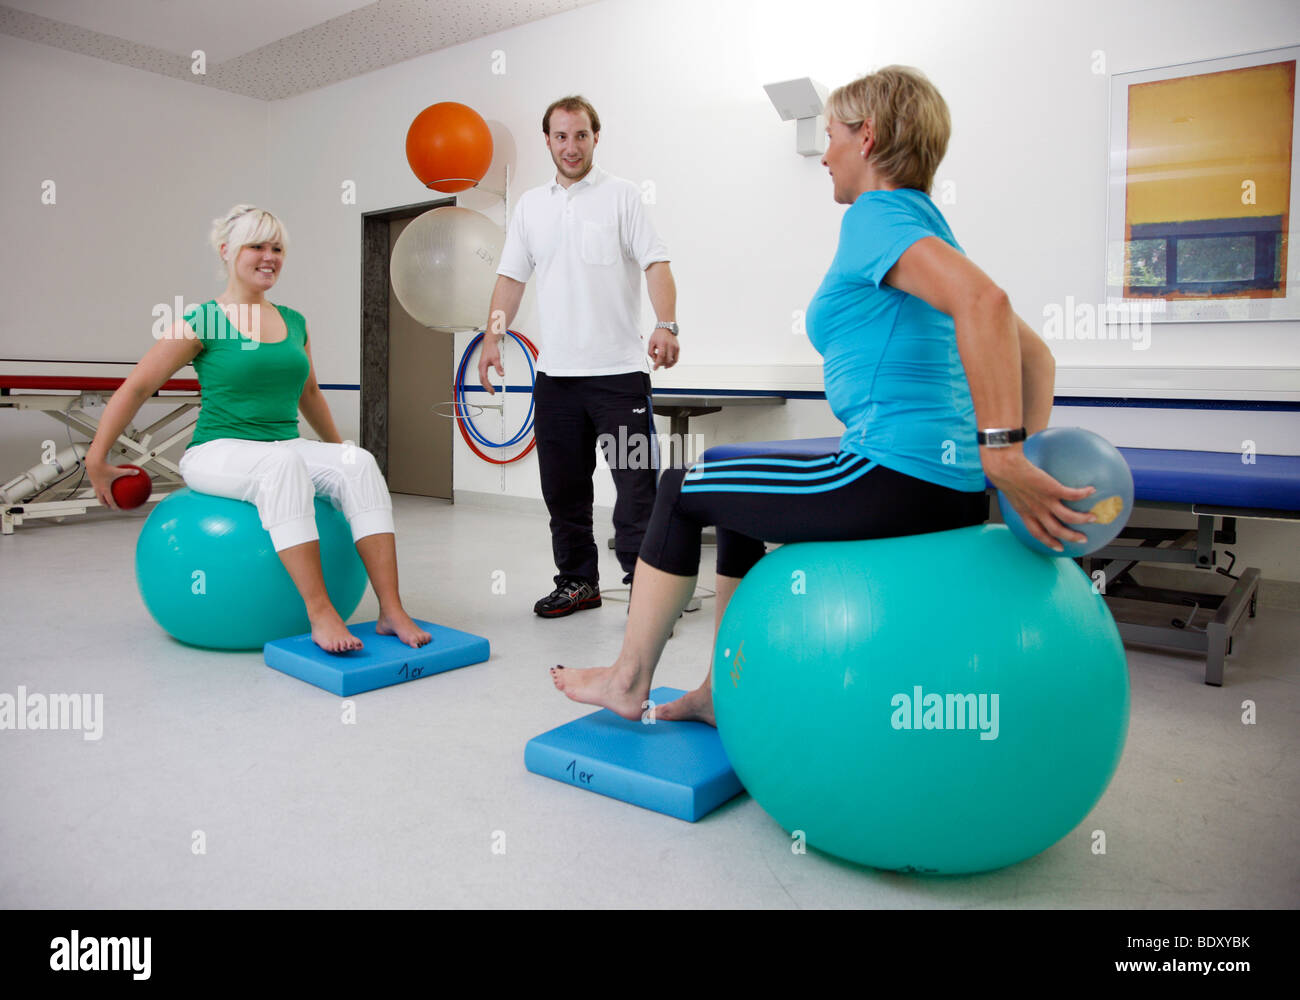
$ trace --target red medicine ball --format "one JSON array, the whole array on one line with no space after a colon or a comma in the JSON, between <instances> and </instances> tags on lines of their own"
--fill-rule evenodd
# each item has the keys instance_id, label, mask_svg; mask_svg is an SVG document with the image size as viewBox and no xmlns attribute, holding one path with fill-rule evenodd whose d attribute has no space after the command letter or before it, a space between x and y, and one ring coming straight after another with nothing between
<instances>
[{"instance_id":1,"label":"red medicine ball","mask_svg":"<svg viewBox=\"0 0 1300 1000\"><path fill-rule=\"evenodd\" d=\"M112 482L111 491L114 502L122 509L131 509L142 505L152 493L152 481L148 474L138 466L128 464L119 467L138 470L135 476L120 476Z\"/></svg>"}]
</instances>

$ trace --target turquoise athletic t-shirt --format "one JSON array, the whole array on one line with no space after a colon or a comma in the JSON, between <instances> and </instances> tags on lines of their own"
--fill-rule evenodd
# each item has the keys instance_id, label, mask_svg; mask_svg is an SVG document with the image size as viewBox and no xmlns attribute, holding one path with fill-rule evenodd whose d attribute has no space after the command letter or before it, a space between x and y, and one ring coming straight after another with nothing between
<instances>
[{"instance_id":1,"label":"turquoise athletic t-shirt","mask_svg":"<svg viewBox=\"0 0 1300 1000\"><path fill-rule=\"evenodd\" d=\"M846 428L841 441L842 450L868 457L895 471L961 491L982 491L986 485L978 452L974 410L951 318L915 297L881 282L906 249L922 238L936 235L962 253L946 221L927 194L914 189L865 192L844 214L837 253L805 316L810 341L823 357L826 399Z\"/></svg>"}]
</instances>

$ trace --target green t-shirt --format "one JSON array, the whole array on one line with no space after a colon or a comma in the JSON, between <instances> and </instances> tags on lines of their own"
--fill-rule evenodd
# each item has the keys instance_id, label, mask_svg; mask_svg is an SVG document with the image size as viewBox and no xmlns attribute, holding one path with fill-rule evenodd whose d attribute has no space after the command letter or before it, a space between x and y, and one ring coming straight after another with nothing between
<instances>
[{"instance_id":1,"label":"green t-shirt","mask_svg":"<svg viewBox=\"0 0 1300 1000\"><path fill-rule=\"evenodd\" d=\"M188 311L184 317L204 346L192 363L201 386L202 407L189 448L221 437L258 441L278 441L298 438L298 404L311 367L306 352L306 325L302 314L283 306L274 306L286 323L286 340L267 344L251 340L233 325L214 299Z\"/></svg>"}]
</instances>

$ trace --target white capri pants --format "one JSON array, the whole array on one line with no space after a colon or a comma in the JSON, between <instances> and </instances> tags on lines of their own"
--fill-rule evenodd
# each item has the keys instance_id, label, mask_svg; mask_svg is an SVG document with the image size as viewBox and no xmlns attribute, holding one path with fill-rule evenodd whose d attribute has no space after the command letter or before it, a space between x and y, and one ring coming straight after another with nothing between
<instances>
[{"instance_id":1,"label":"white capri pants","mask_svg":"<svg viewBox=\"0 0 1300 1000\"><path fill-rule=\"evenodd\" d=\"M319 539L314 512L314 497L321 494L346 516L354 541L373 534L394 533L391 499L385 482L372 455L361 447L301 439L267 442L238 439L215 439L186 450L178 466L187 485L196 491L253 503L257 507L262 525L269 533L276 551Z\"/></svg>"}]
</instances>

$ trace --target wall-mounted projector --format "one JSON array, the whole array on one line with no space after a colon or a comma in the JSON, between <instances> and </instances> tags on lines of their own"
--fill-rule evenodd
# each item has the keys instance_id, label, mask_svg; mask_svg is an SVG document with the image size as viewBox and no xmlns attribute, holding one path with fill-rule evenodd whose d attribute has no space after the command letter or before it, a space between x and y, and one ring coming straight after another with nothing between
<instances>
[{"instance_id":1,"label":"wall-mounted projector","mask_svg":"<svg viewBox=\"0 0 1300 1000\"><path fill-rule=\"evenodd\" d=\"M783 121L797 120L796 151L803 156L821 156L826 150L825 120L822 114L829 91L825 86L808 77L764 85L766 93Z\"/></svg>"}]
</instances>

